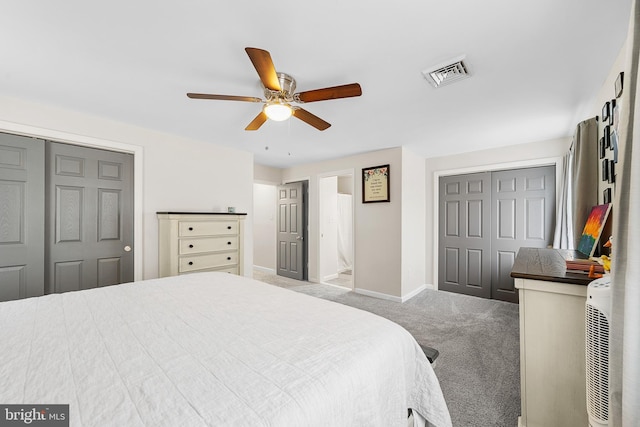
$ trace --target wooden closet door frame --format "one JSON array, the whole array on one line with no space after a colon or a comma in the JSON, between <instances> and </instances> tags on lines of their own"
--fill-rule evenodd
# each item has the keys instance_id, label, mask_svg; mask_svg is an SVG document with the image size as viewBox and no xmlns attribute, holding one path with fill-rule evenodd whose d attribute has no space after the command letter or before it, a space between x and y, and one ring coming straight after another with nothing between
<instances>
[{"instance_id":1,"label":"wooden closet door frame","mask_svg":"<svg viewBox=\"0 0 640 427\"><path fill-rule=\"evenodd\" d=\"M31 137L88 147L133 154L134 158L134 243L135 247L134 258L134 281L143 280L144 241L143 226L143 164L143 147L134 145L116 142L103 139L73 134L71 133L15 123L0 120L0 132Z\"/></svg>"},{"instance_id":2,"label":"wooden closet door frame","mask_svg":"<svg viewBox=\"0 0 640 427\"><path fill-rule=\"evenodd\" d=\"M545 158L483 165L464 168L435 171L433 174L433 181L432 186L433 190L432 237L432 253L433 261L432 282L434 290L438 290L439 270L439 202L439 183L441 177L453 175L460 175L481 172L488 172L504 170L554 165L556 166L556 207L558 203L558 198L561 193L561 185L563 169L563 157L549 157Z\"/></svg>"}]
</instances>

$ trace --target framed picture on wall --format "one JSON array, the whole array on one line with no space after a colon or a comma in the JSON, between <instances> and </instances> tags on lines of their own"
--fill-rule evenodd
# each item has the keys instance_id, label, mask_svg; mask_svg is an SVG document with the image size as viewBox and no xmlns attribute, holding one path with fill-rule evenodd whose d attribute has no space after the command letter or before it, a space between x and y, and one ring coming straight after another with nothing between
<instances>
[{"instance_id":1,"label":"framed picture on wall","mask_svg":"<svg viewBox=\"0 0 640 427\"><path fill-rule=\"evenodd\" d=\"M602 110L602 119L603 123L607 123L607 122L609 119L611 110L610 109L610 104L611 103L607 102L603 105Z\"/></svg>"},{"instance_id":2,"label":"framed picture on wall","mask_svg":"<svg viewBox=\"0 0 640 427\"><path fill-rule=\"evenodd\" d=\"M603 202L604 204L608 204L611 203L611 188L606 188L603 192Z\"/></svg>"},{"instance_id":3,"label":"framed picture on wall","mask_svg":"<svg viewBox=\"0 0 640 427\"><path fill-rule=\"evenodd\" d=\"M362 203L390 202L390 186L389 184L390 170L389 165L387 164L362 169Z\"/></svg>"},{"instance_id":4,"label":"framed picture on wall","mask_svg":"<svg viewBox=\"0 0 640 427\"><path fill-rule=\"evenodd\" d=\"M615 164L614 160L609 160L608 163L608 182L612 184L615 183Z\"/></svg>"},{"instance_id":5,"label":"framed picture on wall","mask_svg":"<svg viewBox=\"0 0 640 427\"><path fill-rule=\"evenodd\" d=\"M614 125L614 119L617 112L617 106L616 99L612 99L610 102L609 119L609 125L612 126Z\"/></svg>"},{"instance_id":6,"label":"framed picture on wall","mask_svg":"<svg viewBox=\"0 0 640 427\"><path fill-rule=\"evenodd\" d=\"M623 86L624 72L620 72L615 82L615 97L618 98L621 96L623 90Z\"/></svg>"},{"instance_id":7,"label":"framed picture on wall","mask_svg":"<svg viewBox=\"0 0 640 427\"><path fill-rule=\"evenodd\" d=\"M606 148L611 148L610 129L611 129L609 125L608 125L604 127L603 133L604 143Z\"/></svg>"},{"instance_id":8,"label":"framed picture on wall","mask_svg":"<svg viewBox=\"0 0 640 427\"><path fill-rule=\"evenodd\" d=\"M611 204L605 204L599 205L593 207L588 217L582 233L582 235L577 248L580 252L590 257L593 255L597 243L601 235L611 208Z\"/></svg>"},{"instance_id":9,"label":"framed picture on wall","mask_svg":"<svg viewBox=\"0 0 640 427\"><path fill-rule=\"evenodd\" d=\"M609 160L605 159L603 160L602 161L602 181L608 181L609 179L610 170L609 169Z\"/></svg>"},{"instance_id":10,"label":"framed picture on wall","mask_svg":"<svg viewBox=\"0 0 640 427\"><path fill-rule=\"evenodd\" d=\"M605 142L604 137L601 137L599 141L599 157L600 159L604 159L606 156L607 147L605 146Z\"/></svg>"}]
</instances>

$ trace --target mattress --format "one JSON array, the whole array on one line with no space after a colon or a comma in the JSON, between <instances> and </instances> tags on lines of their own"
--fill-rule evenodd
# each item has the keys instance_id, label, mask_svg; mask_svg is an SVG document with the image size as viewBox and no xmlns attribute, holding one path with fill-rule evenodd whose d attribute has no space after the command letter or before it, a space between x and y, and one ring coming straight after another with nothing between
<instances>
[{"instance_id":1,"label":"mattress","mask_svg":"<svg viewBox=\"0 0 640 427\"><path fill-rule=\"evenodd\" d=\"M402 327L374 314L230 274L210 272L186 275L0 303L0 378L0 404L69 404L70 426L406 426L409 407L425 425L448 426L452 424L436 375L413 337Z\"/></svg>"}]
</instances>

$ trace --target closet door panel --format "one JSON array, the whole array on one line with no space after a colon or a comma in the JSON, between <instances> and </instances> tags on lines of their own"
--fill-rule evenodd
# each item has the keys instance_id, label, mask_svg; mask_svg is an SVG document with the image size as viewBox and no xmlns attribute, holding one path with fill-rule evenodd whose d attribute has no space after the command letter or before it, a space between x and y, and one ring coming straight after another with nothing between
<instances>
[{"instance_id":1,"label":"closet door panel","mask_svg":"<svg viewBox=\"0 0 640 427\"><path fill-rule=\"evenodd\" d=\"M514 280L510 274L516 254L521 247L532 247L543 248L551 243L554 226L555 198L555 166L529 168L492 172L492 198L493 202L491 252L491 268L492 298L512 302L518 302L518 294L514 285Z\"/></svg>"},{"instance_id":2,"label":"closet door panel","mask_svg":"<svg viewBox=\"0 0 640 427\"><path fill-rule=\"evenodd\" d=\"M0 133L0 301L43 295L44 290L44 141L26 137Z\"/></svg>"},{"instance_id":3,"label":"closet door panel","mask_svg":"<svg viewBox=\"0 0 640 427\"><path fill-rule=\"evenodd\" d=\"M490 172L441 177L439 184L440 188L439 213L439 289L448 291L489 298L491 289L490 276L490 219L491 197Z\"/></svg>"},{"instance_id":4,"label":"closet door panel","mask_svg":"<svg viewBox=\"0 0 640 427\"><path fill-rule=\"evenodd\" d=\"M46 160L48 166L47 181L48 203L46 261L47 292L63 292L104 286L133 281L133 155L53 142L48 142Z\"/></svg>"},{"instance_id":5,"label":"closet door panel","mask_svg":"<svg viewBox=\"0 0 640 427\"><path fill-rule=\"evenodd\" d=\"M26 265L18 265L20 266L0 267L0 301L4 301L13 300L25 297L26 293Z\"/></svg>"}]
</instances>

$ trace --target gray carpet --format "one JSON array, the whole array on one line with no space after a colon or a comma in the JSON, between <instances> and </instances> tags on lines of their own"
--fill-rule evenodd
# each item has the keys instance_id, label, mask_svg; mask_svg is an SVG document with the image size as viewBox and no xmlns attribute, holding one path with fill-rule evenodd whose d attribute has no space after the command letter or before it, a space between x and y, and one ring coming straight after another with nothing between
<instances>
[{"instance_id":1,"label":"gray carpet","mask_svg":"<svg viewBox=\"0 0 640 427\"><path fill-rule=\"evenodd\" d=\"M256 270L253 277L264 282L369 311L398 323L410 332L420 344L436 348L440 352L435 368L455 427L487 427L491 426L508 427L517 426L517 418L520 414L519 341L518 305L439 291L426 290L403 304L360 295L337 287L293 280Z\"/></svg>"}]
</instances>

